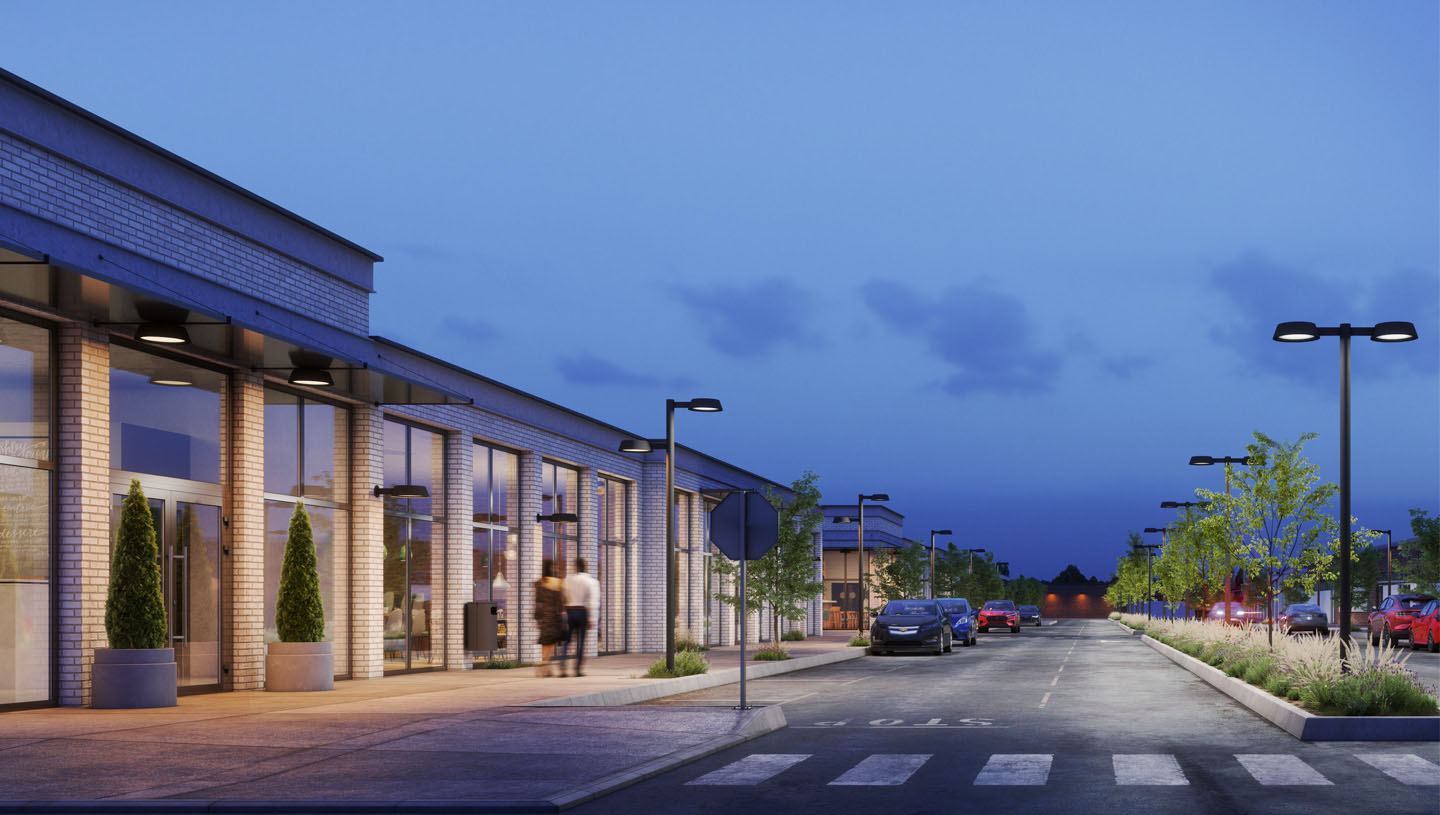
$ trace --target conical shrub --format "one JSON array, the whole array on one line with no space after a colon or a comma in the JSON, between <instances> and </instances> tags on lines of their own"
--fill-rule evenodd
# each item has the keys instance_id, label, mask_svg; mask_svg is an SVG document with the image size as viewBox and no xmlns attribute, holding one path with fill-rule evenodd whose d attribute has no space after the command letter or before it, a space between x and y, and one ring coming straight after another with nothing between
<instances>
[{"instance_id":1,"label":"conical shrub","mask_svg":"<svg viewBox=\"0 0 1440 815\"><path fill-rule=\"evenodd\" d=\"M324 638L324 615L312 529L303 503L297 503L290 522L282 564L275 619L279 639L284 642L321 642Z\"/></svg>"},{"instance_id":2,"label":"conical shrub","mask_svg":"<svg viewBox=\"0 0 1440 815\"><path fill-rule=\"evenodd\" d=\"M113 551L106 607L106 629L110 647L118 649L145 649L169 647L158 547L152 514L138 479L132 479L129 491L123 502L120 522Z\"/></svg>"}]
</instances>

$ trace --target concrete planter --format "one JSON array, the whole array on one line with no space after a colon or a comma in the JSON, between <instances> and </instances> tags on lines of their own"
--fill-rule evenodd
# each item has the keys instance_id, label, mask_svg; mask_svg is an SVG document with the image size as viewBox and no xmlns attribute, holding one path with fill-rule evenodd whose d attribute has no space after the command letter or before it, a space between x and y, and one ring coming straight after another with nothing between
<instances>
[{"instance_id":1,"label":"concrete planter","mask_svg":"<svg viewBox=\"0 0 1440 815\"><path fill-rule=\"evenodd\" d=\"M173 648L147 649L123 649L97 648L94 652L91 707L111 709L164 707L177 706L177 668Z\"/></svg>"},{"instance_id":2,"label":"concrete planter","mask_svg":"<svg viewBox=\"0 0 1440 815\"><path fill-rule=\"evenodd\" d=\"M267 645L266 666L266 690L278 692L301 692L333 690L334 662L331 642L300 643L272 642Z\"/></svg>"}]
</instances>

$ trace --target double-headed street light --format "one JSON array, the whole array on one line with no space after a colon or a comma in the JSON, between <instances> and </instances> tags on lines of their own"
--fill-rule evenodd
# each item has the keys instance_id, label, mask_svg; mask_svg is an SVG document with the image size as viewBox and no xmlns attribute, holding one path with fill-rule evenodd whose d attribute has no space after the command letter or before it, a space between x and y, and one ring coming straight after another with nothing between
<instances>
[{"instance_id":1,"label":"double-headed street light","mask_svg":"<svg viewBox=\"0 0 1440 815\"><path fill-rule=\"evenodd\" d=\"M1227 513L1226 577L1225 581L1226 593L1226 604L1224 608L1225 623L1230 624L1231 608L1229 604L1233 590L1233 559L1231 550L1233 543L1233 522L1228 507L1228 502L1231 492L1230 486L1231 464L1247 466L1251 463L1249 455L1240 457L1232 457L1192 456L1188 463L1193 466L1210 466L1216 464L1224 464L1224 488L1227 501Z\"/></svg>"},{"instance_id":2,"label":"double-headed street light","mask_svg":"<svg viewBox=\"0 0 1440 815\"><path fill-rule=\"evenodd\" d=\"M666 399L666 435L663 442L666 453L666 590L666 669L673 674L675 658L675 621L677 610L675 585L676 581L676 551L674 472L675 450L674 414L676 408L683 408L696 412L721 412L723 408L720 401L714 398L695 398L682 402L671 399ZM624 439L619 446L620 452L645 453L654 450L654 441L647 439Z\"/></svg>"},{"instance_id":3,"label":"double-headed street light","mask_svg":"<svg viewBox=\"0 0 1440 815\"><path fill-rule=\"evenodd\" d=\"M1271 339L1279 342L1309 342L1324 336L1335 336L1340 338L1340 459L1339 510L1341 531L1339 576L1340 588L1340 642L1342 666L1347 663L1351 632L1351 576L1350 400L1350 337L1367 335L1372 341L1388 343L1412 341L1418 338L1414 323L1401 321L1381 322L1372 327L1357 327L1345 322L1335 327L1319 327L1313 322L1291 321L1278 324Z\"/></svg>"},{"instance_id":4,"label":"double-headed street light","mask_svg":"<svg viewBox=\"0 0 1440 815\"><path fill-rule=\"evenodd\" d=\"M1151 608L1153 601L1153 586L1152 567L1151 563L1153 550L1158 549L1161 545L1151 544L1132 544L1136 549L1146 549L1147 563L1147 596L1146 600L1147 620L1151 618ZM1143 529L1145 533L1161 533L1163 545L1165 535L1169 530L1165 527L1158 528L1151 527ZM1169 600L1167 595L1167 606Z\"/></svg>"},{"instance_id":5,"label":"double-headed street light","mask_svg":"<svg viewBox=\"0 0 1440 815\"><path fill-rule=\"evenodd\" d=\"M1386 576L1386 591L1390 591L1393 587L1392 567L1391 556L1393 545L1391 534L1392 530L1373 530L1376 532L1383 532L1387 537L1387 553Z\"/></svg>"},{"instance_id":6,"label":"double-headed street light","mask_svg":"<svg viewBox=\"0 0 1440 815\"><path fill-rule=\"evenodd\" d=\"M935 537L937 534L942 535L953 535L952 531L948 529L940 530L935 530L931 529L930 534L930 599L935 599Z\"/></svg>"}]
</instances>

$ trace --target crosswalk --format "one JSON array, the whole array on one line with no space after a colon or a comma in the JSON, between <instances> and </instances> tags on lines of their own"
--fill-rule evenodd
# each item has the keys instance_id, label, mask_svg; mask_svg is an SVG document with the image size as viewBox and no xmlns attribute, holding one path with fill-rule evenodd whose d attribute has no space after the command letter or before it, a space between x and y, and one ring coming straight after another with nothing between
<instances>
[{"instance_id":1,"label":"crosswalk","mask_svg":"<svg viewBox=\"0 0 1440 815\"><path fill-rule=\"evenodd\" d=\"M688 781L686 786L757 786L814 757L809 752L784 754L752 754ZM931 754L876 753L867 756L827 783L831 786L896 786L903 785L935 757ZM1233 754L1234 762L1262 786L1330 786L1335 783L1298 756L1285 754ZM1055 754L992 754L973 780L975 786L1045 786L1049 780ZM1113 754L1112 759L1115 786L1185 786L1191 783L1175 754ZM1352 754L1357 761L1405 785L1440 787L1440 766L1415 754L1373 752Z\"/></svg>"}]
</instances>

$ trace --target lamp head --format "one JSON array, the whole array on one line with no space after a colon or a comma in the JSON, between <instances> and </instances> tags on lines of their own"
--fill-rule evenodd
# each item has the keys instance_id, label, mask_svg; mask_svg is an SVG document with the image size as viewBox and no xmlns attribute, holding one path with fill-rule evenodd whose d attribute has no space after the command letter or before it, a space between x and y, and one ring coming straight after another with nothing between
<instances>
[{"instance_id":1,"label":"lamp head","mask_svg":"<svg viewBox=\"0 0 1440 815\"><path fill-rule=\"evenodd\" d=\"M1179 503L1174 501L1161 501L1160 508L1172 509L1179 507Z\"/></svg>"},{"instance_id":2,"label":"lamp head","mask_svg":"<svg viewBox=\"0 0 1440 815\"><path fill-rule=\"evenodd\" d=\"M942 530L931 530L931 535L952 535L953 533L950 529L944 529Z\"/></svg>"},{"instance_id":3,"label":"lamp head","mask_svg":"<svg viewBox=\"0 0 1440 815\"><path fill-rule=\"evenodd\" d=\"M1215 462L1214 458L1210 456L1200 456L1198 455L1190 457L1189 464L1193 466L1204 466L1213 465Z\"/></svg>"},{"instance_id":4,"label":"lamp head","mask_svg":"<svg viewBox=\"0 0 1440 815\"><path fill-rule=\"evenodd\" d=\"M623 439L618 448L620 452L633 453L647 453L652 451L652 445L647 439Z\"/></svg>"},{"instance_id":5,"label":"lamp head","mask_svg":"<svg viewBox=\"0 0 1440 815\"><path fill-rule=\"evenodd\" d=\"M876 502L890 501L888 494L880 493L869 495L864 495L860 496L862 500L868 500Z\"/></svg>"},{"instance_id":6,"label":"lamp head","mask_svg":"<svg viewBox=\"0 0 1440 815\"><path fill-rule=\"evenodd\" d=\"M135 340L156 344L187 344L191 341L185 326L175 323L148 322L141 325L137 330L135 336Z\"/></svg>"},{"instance_id":7,"label":"lamp head","mask_svg":"<svg viewBox=\"0 0 1440 815\"><path fill-rule=\"evenodd\" d=\"M1148 527L1143 530L1146 533L1163 533L1169 530L1166 528L1160 528Z\"/></svg>"},{"instance_id":8,"label":"lamp head","mask_svg":"<svg viewBox=\"0 0 1440 815\"><path fill-rule=\"evenodd\" d=\"M1389 321L1376 324L1371 335L1372 341L1381 342L1401 342L1412 341L1418 339L1418 334L1413 323L1402 321Z\"/></svg>"},{"instance_id":9,"label":"lamp head","mask_svg":"<svg viewBox=\"0 0 1440 815\"><path fill-rule=\"evenodd\" d=\"M569 523L578 523L579 519L577 513L553 513L549 515L536 514L536 522Z\"/></svg>"},{"instance_id":10,"label":"lamp head","mask_svg":"<svg viewBox=\"0 0 1440 815\"><path fill-rule=\"evenodd\" d=\"M848 516L836 516L833 519L833 523L842 524L854 523L858 520L854 517Z\"/></svg>"},{"instance_id":11,"label":"lamp head","mask_svg":"<svg viewBox=\"0 0 1440 815\"><path fill-rule=\"evenodd\" d=\"M723 409L720 400L713 398L692 398L689 402L684 404L689 410L697 412L721 412Z\"/></svg>"},{"instance_id":12,"label":"lamp head","mask_svg":"<svg viewBox=\"0 0 1440 815\"><path fill-rule=\"evenodd\" d=\"M330 371L318 368L301 367L293 369L287 380L290 384L317 387L333 387L335 383Z\"/></svg>"},{"instance_id":13,"label":"lamp head","mask_svg":"<svg viewBox=\"0 0 1440 815\"><path fill-rule=\"evenodd\" d=\"M377 486L372 489L375 497L387 496L394 498L416 499L429 497L428 489L424 485L399 484L386 488Z\"/></svg>"},{"instance_id":14,"label":"lamp head","mask_svg":"<svg viewBox=\"0 0 1440 815\"><path fill-rule=\"evenodd\" d=\"M1289 321L1278 324L1273 335L1272 339L1279 342L1307 342L1317 340L1320 335L1315 323L1303 321Z\"/></svg>"}]
</instances>

